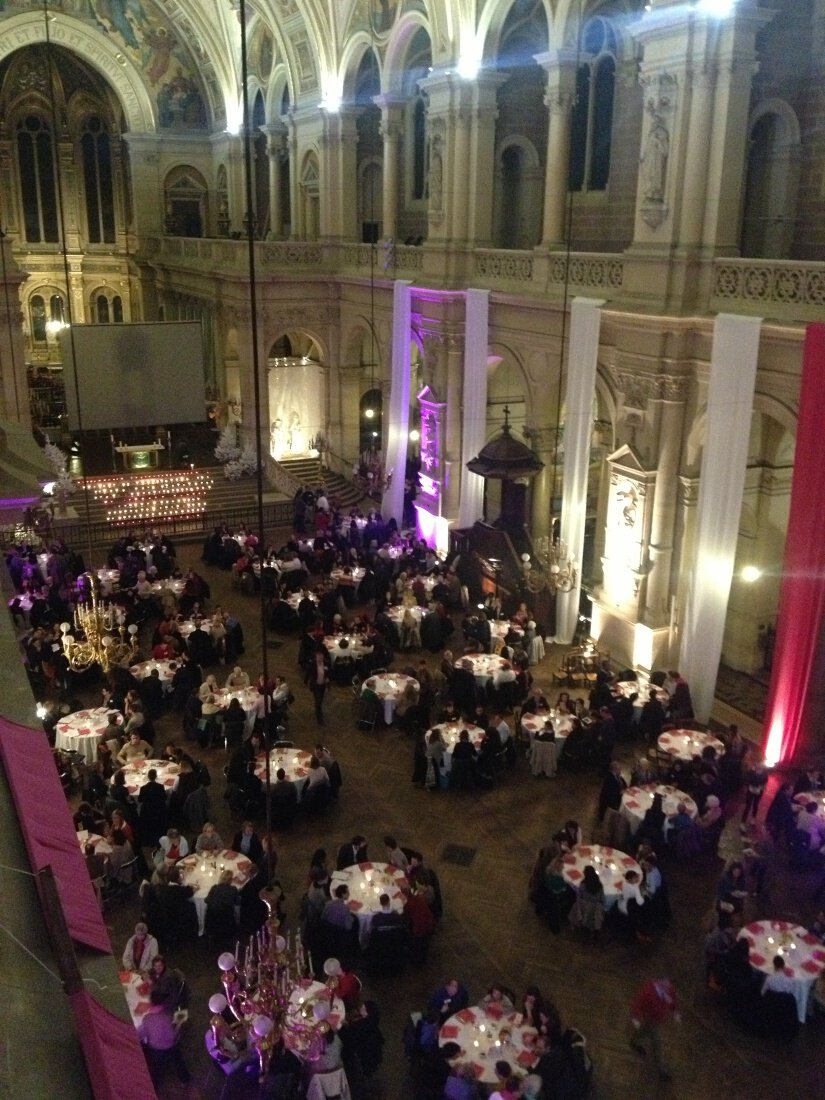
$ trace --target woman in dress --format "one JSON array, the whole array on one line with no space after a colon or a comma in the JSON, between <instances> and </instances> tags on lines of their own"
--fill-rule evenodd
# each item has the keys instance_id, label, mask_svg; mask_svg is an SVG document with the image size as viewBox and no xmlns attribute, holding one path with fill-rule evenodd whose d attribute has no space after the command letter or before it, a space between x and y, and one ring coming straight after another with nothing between
<instances>
[{"instance_id":1,"label":"woman in dress","mask_svg":"<svg viewBox=\"0 0 825 1100\"><path fill-rule=\"evenodd\" d=\"M595 941L603 925L605 914L605 898L604 889L594 866L590 865L585 867L582 882L578 888L576 901L570 915L571 925L576 928L580 928Z\"/></svg>"}]
</instances>

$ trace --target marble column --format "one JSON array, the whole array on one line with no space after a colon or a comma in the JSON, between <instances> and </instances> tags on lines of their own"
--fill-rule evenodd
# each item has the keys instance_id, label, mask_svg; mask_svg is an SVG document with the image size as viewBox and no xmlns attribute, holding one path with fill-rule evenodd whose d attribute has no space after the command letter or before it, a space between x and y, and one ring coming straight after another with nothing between
<instances>
[{"instance_id":1,"label":"marble column","mask_svg":"<svg viewBox=\"0 0 825 1100\"><path fill-rule=\"evenodd\" d=\"M531 481L531 535L534 540L551 536L551 522L554 486L554 466L556 435L555 426L543 427L528 428L527 432L531 448L544 465Z\"/></svg>"},{"instance_id":2,"label":"marble column","mask_svg":"<svg viewBox=\"0 0 825 1100\"><path fill-rule=\"evenodd\" d=\"M470 124L469 131L470 145L468 171L472 185L468 189L463 200L467 206L467 220L465 235L477 247L488 247L492 244L494 195L496 121L498 116L497 91L507 79L503 74L481 70L470 86ZM462 201L459 197L456 201L459 206Z\"/></svg>"},{"instance_id":3,"label":"marble column","mask_svg":"<svg viewBox=\"0 0 825 1100\"><path fill-rule=\"evenodd\" d=\"M535 60L548 73L544 103L548 111L548 131L545 173L542 242L543 247L552 249L560 246L565 239L565 216L567 206L572 107L575 91L577 53L571 49L559 49L536 55Z\"/></svg>"},{"instance_id":4,"label":"marble column","mask_svg":"<svg viewBox=\"0 0 825 1100\"><path fill-rule=\"evenodd\" d=\"M397 234L399 191L399 169L401 136L403 131L405 100L387 95L373 96L373 101L381 110L381 134L383 142L383 184L382 207L383 238L395 240Z\"/></svg>"},{"instance_id":5,"label":"marble column","mask_svg":"<svg viewBox=\"0 0 825 1100\"><path fill-rule=\"evenodd\" d=\"M267 130L267 150L269 158L269 210L270 236L275 239L281 238L283 234L283 214L281 198L281 194L283 163L283 155L287 130L283 123L271 125Z\"/></svg>"},{"instance_id":6,"label":"marble column","mask_svg":"<svg viewBox=\"0 0 825 1100\"><path fill-rule=\"evenodd\" d=\"M320 236L326 239L339 240L354 240L358 239L357 226L357 118L359 112L354 109L341 109L335 113L322 109L320 204Z\"/></svg>"}]
</instances>

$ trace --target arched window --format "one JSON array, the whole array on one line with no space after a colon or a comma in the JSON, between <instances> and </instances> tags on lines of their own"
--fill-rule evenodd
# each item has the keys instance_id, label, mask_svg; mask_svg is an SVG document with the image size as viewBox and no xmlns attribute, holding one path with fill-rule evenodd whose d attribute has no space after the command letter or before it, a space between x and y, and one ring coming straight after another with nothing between
<instances>
[{"instance_id":1,"label":"arched window","mask_svg":"<svg viewBox=\"0 0 825 1100\"><path fill-rule=\"evenodd\" d=\"M94 292L91 298L91 316L94 322L99 324L118 323L123 323L123 306L121 296L115 294L107 287Z\"/></svg>"},{"instance_id":2,"label":"arched window","mask_svg":"<svg viewBox=\"0 0 825 1100\"><path fill-rule=\"evenodd\" d=\"M81 143L88 237L90 243L107 243L115 241L114 189L110 140L100 116L91 116L85 123Z\"/></svg>"},{"instance_id":3,"label":"arched window","mask_svg":"<svg viewBox=\"0 0 825 1100\"><path fill-rule=\"evenodd\" d=\"M269 154L267 134L261 130L266 125L265 108L262 94L259 90L254 101L252 122L253 132L255 227L255 235L260 239L264 239L268 234L270 227L269 196Z\"/></svg>"},{"instance_id":4,"label":"arched window","mask_svg":"<svg viewBox=\"0 0 825 1100\"><path fill-rule=\"evenodd\" d=\"M412 198L416 200L427 199L427 151L426 128L427 106L423 94L419 92L414 101L412 111Z\"/></svg>"},{"instance_id":5,"label":"arched window","mask_svg":"<svg viewBox=\"0 0 825 1100\"><path fill-rule=\"evenodd\" d=\"M96 315L97 323L108 324L110 320L109 302L107 298L104 294L99 294L96 299Z\"/></svg>"},{"instance_id":6,"label":"arched window","mask_svg":"<svg viewBox=\"0 0 825 1100\"><path fill-rule=\"evenodd\" d=\"M207 189L204 179L196 169L187 166L175 169L167 176L164 186L166 205L166 231L169 236L202 237L207 220Z\"/></svg>"},{"instance_id":7,"label":"arched window","mask_svg":"<svg viewBox=\"0 0 825 1100\"><path fill-rule=\"evenodd\" d=\"M576 82L576 99L573 110L569 170L569 188L574 191L605 191L609 181L616 60L616 43L614 31L607 21L598 16L585 27L583 46L586 59L579 67Z\"/></svg>"},{"instance_id":8,"label":"arched window","mask_svg":"<svg viewBox=\"0 0 825 1100\"><path fill-rule=\"evenodd\" d=\"M44 298L39 294L31 296L29 305L31 332L33 341L39 343L45 343L47 338L46 321L46 310Z\"/></svg>"},{"instance_id":9,"label":"arched window","mask_svg":"<svg viewBox=\"0 0 825 1100\"><path fill-rule=\"evenodd\" d=\"M38 115L28 115L17 124L18 165L26 240L30 243L57 242L59 237L54 166L54 157L51 134L47 125Z\"/></svg>"}]
</instances>

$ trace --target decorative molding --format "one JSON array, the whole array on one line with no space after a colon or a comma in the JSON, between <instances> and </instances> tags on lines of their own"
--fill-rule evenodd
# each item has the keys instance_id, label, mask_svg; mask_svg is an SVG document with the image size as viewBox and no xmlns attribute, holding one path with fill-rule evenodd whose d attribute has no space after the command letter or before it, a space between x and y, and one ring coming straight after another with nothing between
<instances>
[{"instance_id":1,"label":"decorative molding","mask_svg":"<svg viewBox=\"0 0 825 1100\"><path fill-rule=\"evenodd\" d=\"M727 259L714 261L713 296L728 301L744 301L757 303L825 307L825 265L813 262L733 260Z\"/></svg>"},{"instance_id":2,"label":"decorative molding","mask_svg":"<svg viewBox=\"0 0 825 1100\"><path fill-rule=\"evenodd\" d=\"M687 399L690 379L685 375L647 374L623 367L615 366L608 371L616 390L623 394L625 407L645 410L649 400L682 401Z\"/></svg>"},{"instance_id":3,"label":"decorative molding","mask_svg":"<svg viewBox=\"0 0 825 1100\"><path fill-rule=\"evenodd\" d=\"M614 255L604 256L580 254L572 254L569 263L569 283L576 286L617 290L622 287L624 275L624 260ZM564 285L567 280L568 266L566 258L562 255L556 255L550 260L549 281L551 285Z\"/></svg>"},{"instance_id":4,"label":"decorative molding","mask_svg":"<svg viewBox=\"0 0 825 1100\"><path fill-rule=\"evenodd\" d=\"M474 274L480 278L501 279L525 282L531 282L533 277L533 252L523 252L500 250L476 250L474 254Z\"/></svg>"}]
</instances>

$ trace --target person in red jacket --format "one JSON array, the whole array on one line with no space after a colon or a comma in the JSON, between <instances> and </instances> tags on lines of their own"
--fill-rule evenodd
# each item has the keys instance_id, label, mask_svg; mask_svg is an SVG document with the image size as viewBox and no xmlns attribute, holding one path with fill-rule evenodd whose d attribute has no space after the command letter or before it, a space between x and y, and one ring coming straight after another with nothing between
<instances>
[{"instance_id":1,"label":"person in red jacket","mask_svg":"<svg viewBox=\"0 0 825 1100\"><path fill-rule=\"evenodd\" d=\"M638 990L631 1004L630 1011L631 1034L630 1039L630 1047L643 1056L647 1056L646 1040L660 1078L667 1079L671 1076L662 1055L661 1038L661 1027L671 1019L679 1023L680 1017L676 991L671 981L665 978L648 979Z\"/></svg>"}]
</instances>

